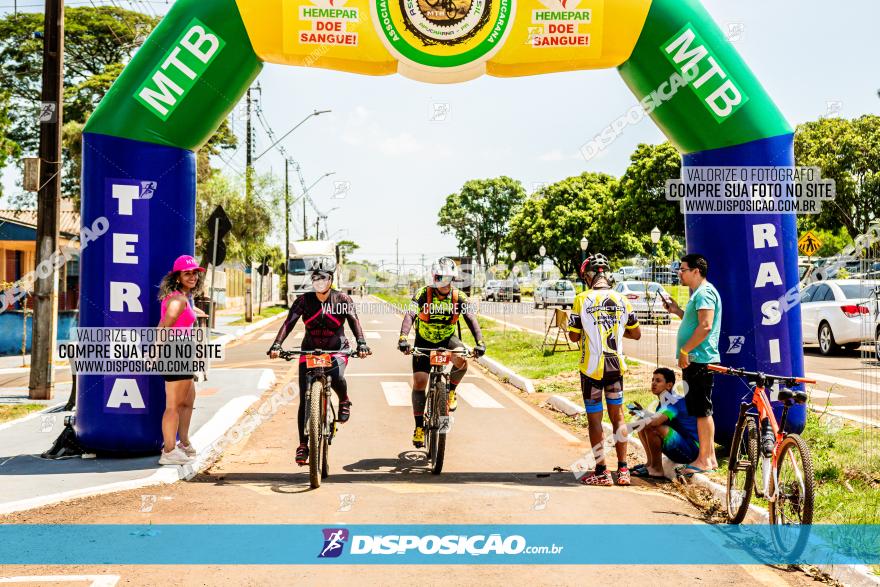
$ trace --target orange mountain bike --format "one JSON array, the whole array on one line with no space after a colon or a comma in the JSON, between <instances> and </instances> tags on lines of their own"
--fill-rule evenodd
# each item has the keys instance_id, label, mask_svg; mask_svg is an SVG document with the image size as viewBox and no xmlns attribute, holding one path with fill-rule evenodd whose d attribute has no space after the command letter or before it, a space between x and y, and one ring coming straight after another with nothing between
<instances>
[{"instance_id":1,"label":"orange mountain bike","mask_svg":"<svg viewBox=\"0 0 880 587\"><path fill-rule=\"evenodd\" d=\"M789 389L799 384L817 382L800 377L774 375L709 364L710 370L723 374L742 377L754 385L751 401L742 403L732 443L728 467L728 478L726 498L729 523L738 524L745 518L753 492L769 502L770 523L774 525L808 525L812 523L815 485L811 454L805 442L798 434L784 432L788 412L792 405L805 403L808 397L805 391ZM778 425L765 389L777 383L781 384L778 397L783 403L781 419ZM782 549L791 550L789 545L777 543ZM774 537L781 539L780 533L774 533Z\"/></svg>"}]
</instances>

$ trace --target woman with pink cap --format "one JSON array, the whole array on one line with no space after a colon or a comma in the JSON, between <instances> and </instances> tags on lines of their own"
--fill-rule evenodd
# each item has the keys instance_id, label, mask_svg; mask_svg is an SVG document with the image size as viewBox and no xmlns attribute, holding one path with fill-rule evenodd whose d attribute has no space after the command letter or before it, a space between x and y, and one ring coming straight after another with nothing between
<instances>
[{"instance_id":1,"label":"woman with pink cap","mask_svg":"<svg viewBox=\"0 0 880 587\"><path fill-rule=\"evenodd\" d=\"M195 389L193 373L182 375L163 375L166 391L166 406L162 421L162 430L164 441L164 447L158 464L167 465L182 465L188 463L197 453L190 443L189 431L195 397ZM194 293L200 292L204 283L205 269L199 266L192 256L182 255L175 260L172 270L162 280L159 287L159 298L161 302L161 317L158 328L180 328L191 329L197 318L207 316L193 305L192 297Z\"/></svg>"}]
</instances>

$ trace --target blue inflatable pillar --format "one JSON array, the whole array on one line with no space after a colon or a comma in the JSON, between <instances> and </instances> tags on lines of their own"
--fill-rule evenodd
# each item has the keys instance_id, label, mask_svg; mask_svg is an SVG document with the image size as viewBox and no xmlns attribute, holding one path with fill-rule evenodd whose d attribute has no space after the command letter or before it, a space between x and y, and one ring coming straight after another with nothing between
<instances>
[{"instance_id":1,"label":"blue inflatable pillar","mask_svg":"<svg viewBox=\"0 0 880 587\"><path fill-rule=\"evenodd\" d=\"M83 180L82 217L83 227L105 227L107 231L85 245L81 255L80 327L152 327L158 324L160 316L158 285L178 255L193 254L195 211L195 154L187 150L85 132L83 136ZM78 441L89 450L104 453L156 453L162 448L161 419L165 404L164 380L158 376L106 375L79 375L75 430Z\"/></svg>"}]
</instances>

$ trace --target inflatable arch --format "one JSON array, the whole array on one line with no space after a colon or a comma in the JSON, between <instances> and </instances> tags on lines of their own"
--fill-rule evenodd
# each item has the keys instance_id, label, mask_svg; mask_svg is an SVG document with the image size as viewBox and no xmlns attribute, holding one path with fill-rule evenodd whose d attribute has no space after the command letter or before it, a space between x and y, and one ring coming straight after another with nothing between
<instances>
[{"instance_id":1,"label":"inflatable arch","mask_svg":"<svg viewBox=\"0 0 880 587\"><path fill-rule=\"evenodd\" d=\"M80 324L84 327L154 326L158 321L157 285L175 257L194 248L195 150L202 146L243 95L265 62L326 68L369 75L401 74L421 81L443 83L463 81L485 74L504 77L616 66L641 103L653 105L651 116L682 153L684 166L793 166L793 130L698 0L178 0L118 79L86 124L83 139L82 223L87 228L102 215L109 220L109 231L83 250ZM723 294L722 361L747 368L803 374L803 362L799 307L768 318L766 303L781 299L798 283L795 215L704 215L692 214L686 217L688 251L700 251L711 260L710 279ZM164 382L158 377L80 375L75 429L79 442L93 450L125 454L158 451L162 443L159 423L164 406ZM729 442L744 387L737 379L717 378L715 396L718 439ZM790 414L791 428L802 429L806 413L801 407ZM669 87L677 72L687 80L682 88ZM761 277L768 269L779 278Z\"/></svg>"}]
</instances>

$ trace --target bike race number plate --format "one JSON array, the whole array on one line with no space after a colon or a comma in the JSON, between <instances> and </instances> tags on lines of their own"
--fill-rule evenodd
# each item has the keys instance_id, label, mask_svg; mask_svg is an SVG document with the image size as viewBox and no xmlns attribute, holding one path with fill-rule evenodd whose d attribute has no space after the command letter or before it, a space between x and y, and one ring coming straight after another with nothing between
<instances>
[{"instance_id":1,"label":"bike race number plate","mask_svg":"<svg viewBox=\"0 0 880 587\"><path fill-rule=\"evenodd\" d=\"M332 366L332 357L328 354L322 354L318 355L306 355L306 367L311 369L312 368L326 368Z\"/></svg>"},{"instance_id":2,"label":"bike race number plate","mask_svg":"<svg viewBox=\"0 0 880 587\"><path fill-rule=\"evenodd\" d=\"M451 353L447 351L431 351L430 358L430 365L435 366L444 366L450 363L451 357Z\"/></svg>"}]
</instances>

